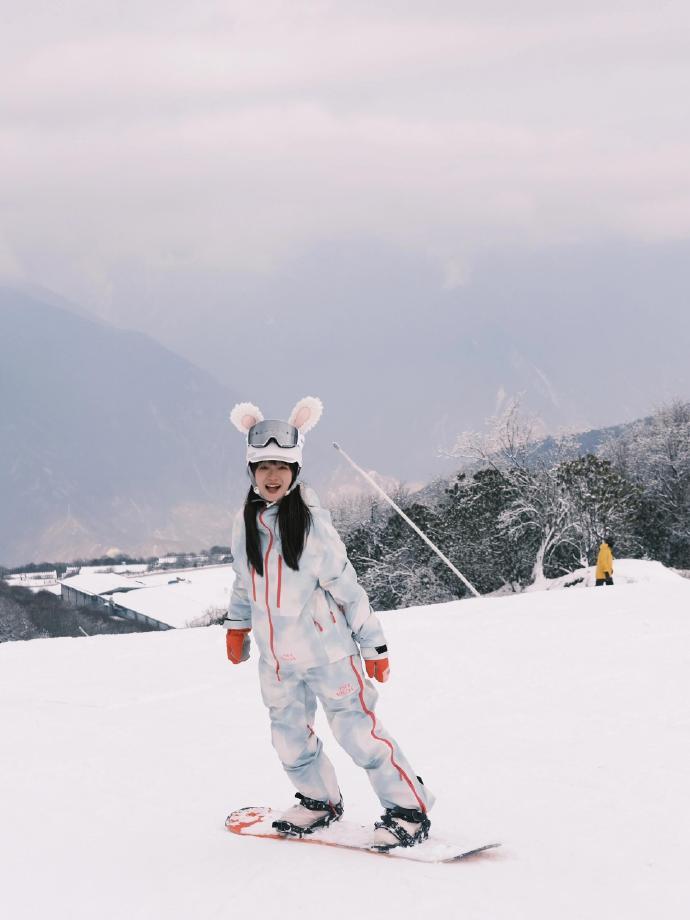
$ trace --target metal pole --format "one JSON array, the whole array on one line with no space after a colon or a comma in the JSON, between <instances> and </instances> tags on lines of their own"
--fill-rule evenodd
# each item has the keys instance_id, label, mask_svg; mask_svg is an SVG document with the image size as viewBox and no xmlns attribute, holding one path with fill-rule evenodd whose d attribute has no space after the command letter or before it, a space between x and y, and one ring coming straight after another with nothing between
<instances>
[{"instance_id":1,"label":"metal pole","mask_svg":"<svg viewBox=\"0 0 690 920\"><path fill-rule=\"evenodd\" d=\"M391 505L395 510L424 541L443 561L451 570L469 589L476 597L480 597L479 593L469 581L402 510L375 481L375 480L353 461L351 457L341 448L337 442L333 442L333 445L359 474L368 481L387 503Z\"/></svg>"}]
</instances>

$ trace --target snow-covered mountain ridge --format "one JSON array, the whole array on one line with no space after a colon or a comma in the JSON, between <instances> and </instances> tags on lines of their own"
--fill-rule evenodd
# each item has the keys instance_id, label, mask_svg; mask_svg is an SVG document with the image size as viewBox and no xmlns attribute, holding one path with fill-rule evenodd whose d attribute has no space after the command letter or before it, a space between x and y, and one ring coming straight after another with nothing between
<instances>
[{"instance_id":1,"label":"snow-covered mountain ridge","mask_svg":"<svg viewBox=\"0 0 690 920\"><path fill-rule=\"evenodd\" d=\"M480 843L502 839L503 849L484 861L452 866L413 865L362 854L232 837L222 827L228 810L246 804L288 805L293 794L270 745L267 717L259 696L255 657L239 668L227 663L220 628L5 644L0 649L1 742L0 837L4 915L14 920L49 916L55 920L181 920L263 915L313 920L320 918L437 916L507 920L683 918L687 911L690 809L687 781L690 758L690 581L632 560L617 566L630 580L608 589L546 591L382 613L391 651L392 679L380 689L379 717L393 732L438 799L432 815L434 832ZM336 765L349 819L372 822L380 810L364 776L339 750L322 720L316 727Z\"/></svg>"}]
</instances>

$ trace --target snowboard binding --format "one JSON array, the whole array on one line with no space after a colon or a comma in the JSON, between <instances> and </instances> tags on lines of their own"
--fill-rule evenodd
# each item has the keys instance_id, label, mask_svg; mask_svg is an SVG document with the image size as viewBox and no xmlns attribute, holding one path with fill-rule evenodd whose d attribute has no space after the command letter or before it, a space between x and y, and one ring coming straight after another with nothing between
<instances>
[{"instance_id":1,"label":"snowboard binding","mask_svg":"<svg viewBox=\"0 0 690 920\"><path fill-rule=\"evenodd\" d=\"M396 847L411 847L426 840L429 835L430 821L426 814L417 809L406 809L395 805L395 807L386 809L380 821L375 822L374 829L383 829L388 833L381 836L388 838L389 833L395 839L390 842L373 842L372 849L381 852L386 852Z\"/></svg>"},{"instance_id":2,"label":"snowboard binding","mask_svg":"<svg viewBox=\"0 0 690 920\"><path fill-rule=\"evenodd\" d=\"M296 793L295 797L301 802L286 814L296 819L294 821L288 820L286 816L279 820L272 822L272 826L280 835L299 838L312 833L316 830L325 828L342 817L343 811L343 803L342 798L335 804L306 797L300 793ZM303 811L314 812L313 820L309 820L310 816ZM289 814L294 811L294 815Z\"/></svg>"}]
</instances>

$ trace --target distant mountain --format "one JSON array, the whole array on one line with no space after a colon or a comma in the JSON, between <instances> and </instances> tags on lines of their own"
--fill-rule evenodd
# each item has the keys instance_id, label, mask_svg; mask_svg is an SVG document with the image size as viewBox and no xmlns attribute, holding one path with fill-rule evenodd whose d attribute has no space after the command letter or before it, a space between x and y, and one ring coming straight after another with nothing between
<instances>
[{"instance_id":1,"label":"distant mountain","mask_svg":"<svg viewBox=\"0 0 690 920\"><path fill-rule=\"evenodd\" d=\"M570 433L566 453L560 451L554 438L550 436L535 442L531 456L534 462L554 462L597 453L608 442L622 437L642 420L635 420L618 425ZM368 474L392 497L401 492L410 500L424 504L432 504L439 500L448 488L454 484L458 475L464 472L468 477L486 465L481 462L467 462L460 459L450 460L451 470L426 482L407 482L390 477L383 477L371 470ZM335 509L335 517L339 520L349 513L361 512L366 516L370 510L366 496L375 495L375 490L351 468L341 468L332 478L325 494L326 504Z\"/></svg>"},{"instance_id":2,"label":"distant mountain","mask_svg":"<svg viewBox=\"0 0 690 920\"><path fill-rule=\"evenodd\" d=\"M26 293L0 287L0 564L11 565L26 561L100 555L116 547L128 552L156 553L183 547L187 549L228 541L231 508L244 488L230 464L231 445L236 447L226 415L236 396L206 373L140 333L122 331Z\"/></svg>"},{"instance_id":3,"label":"distant mountain","mask_svg":"<svg viewBox=\"0 0 690 920\"><path fill-rule=\"evenodd\" d=\"M111 308L125 326L141 329L208 371L271 414L284 413L304 394L318 395L326 406L323 418L307 444L305 473L322 493L344 462L329 445L336 440L363 467L410 483L452 471L452 463L439 457L439 449L449 449L459 432L483 430L487 418L501 413L516 395L527 412L541 417L548 430L597 428L636 418L675 398L690 399L690 310L686 307L690 285L690 245L585 245L530 247L527 241L510 240L507 250L469 259L467 277L443 284L436 264L406 247L395 247L379 241L333 239L264 272L167 271L132 279L128 268L115 278ZM230 363L225 342L235 340L240 329L255 346L236 350ZM160 302L177 322L161 323Z\"/></svg>"}]
</instances>

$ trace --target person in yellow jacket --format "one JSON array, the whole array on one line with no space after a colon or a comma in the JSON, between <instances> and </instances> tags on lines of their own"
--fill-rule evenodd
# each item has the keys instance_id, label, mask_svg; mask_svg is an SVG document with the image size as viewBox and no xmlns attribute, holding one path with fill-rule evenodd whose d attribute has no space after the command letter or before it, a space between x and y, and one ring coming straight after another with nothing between
<instances>
[{"instance_id":1,"label":"person in yellow jacket","mask_svg":"<svg viewBox=\"0 0 690 920\"><path fill-rule=\"evenodd\" d=\"M597 560L595 580L596 586L609 585L613 585L613 557L612 553L613 547L613 539L609 536L604 538L600 546Z\"/></svg>"}]
</instances>

